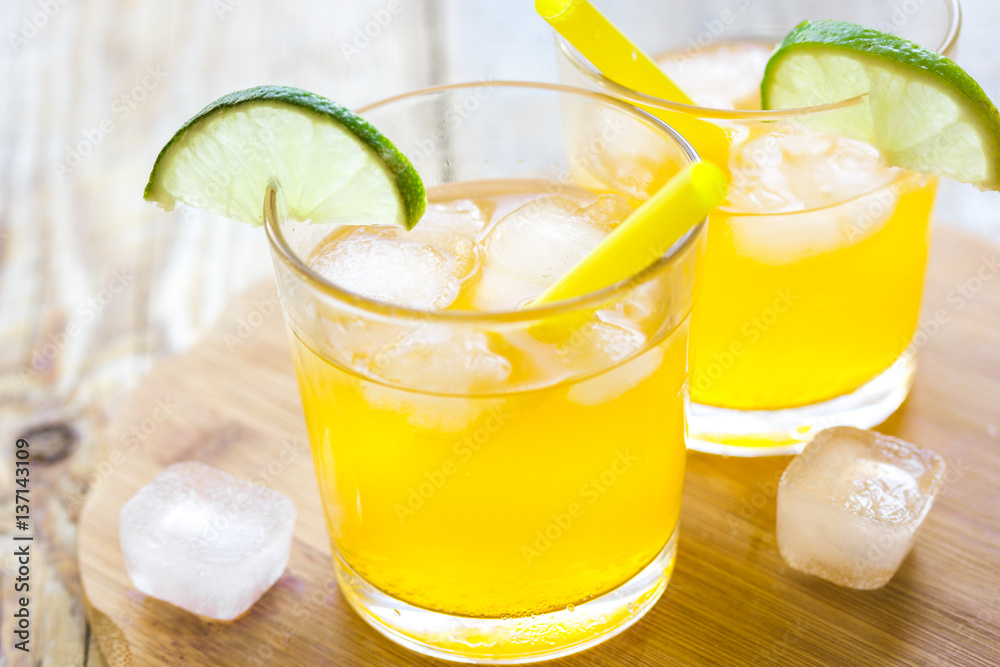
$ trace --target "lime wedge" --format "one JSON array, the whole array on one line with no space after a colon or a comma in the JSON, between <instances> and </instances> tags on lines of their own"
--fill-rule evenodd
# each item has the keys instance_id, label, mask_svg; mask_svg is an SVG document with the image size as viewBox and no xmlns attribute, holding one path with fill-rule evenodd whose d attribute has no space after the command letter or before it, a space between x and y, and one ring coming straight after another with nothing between
<instances>
[{"instance_id":1,"label":"lime wedge","mask_svg":"<svg viewBox=\"0 0 1000 667\"><path fill-rule=\"evenodd\" d=\"M874 144L888 164L973 184L982 189L1000 190L1000 114L981 88L960 66L943 56L897 36L843 21L824 20L803 23L792 30L778 46L768 62L761 85L763 109L795 108L830 103L866 94L861 103L841 110L816 115L809 122L821 129Z\"/></svg>"},{"instance_id":2,"label":"lime wedge","mask_svg":"<svg viewBox=\"0 0 1000 667\"><path fill-rule=\"evenodd\" d=\"M425 189L415 169L384 135L355 113L319 95L293 87L263 86L231 93L213 102L184 124L158 154L143 197L170 211L178 201L256 226L263 224L262 205L267 185L278 183L289 215L298 220L363 224L397 224L412 229L426 209Z\"/></svg>"}]
</instances>

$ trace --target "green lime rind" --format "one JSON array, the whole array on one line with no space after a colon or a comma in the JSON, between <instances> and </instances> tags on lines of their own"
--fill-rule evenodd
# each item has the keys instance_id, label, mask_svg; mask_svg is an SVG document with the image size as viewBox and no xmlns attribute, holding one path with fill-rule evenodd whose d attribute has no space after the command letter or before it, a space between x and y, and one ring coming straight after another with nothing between
<instances>
[{"instance_id":1,"label":"green lime rind","mask_svg":"<svg viewBox=\"0 0 1000 667\"><path fill-rule=\"evenodd\" d=\"M425 189L417 171L393 143L366 120L345 107L314 93L293 87L266 85L230 93L211 103L182 125L159 153L144 191L144 198L170 211L178 201L258 226L264 222L261 214L265 185L277 179L291 215L299 219L380 224L400 224L411 230L422 216L427 206ZM322 206L297 206L295 194L300 181L313 177L312 190L329 186L334 195L342 185L346 202L324 201ZM367 206L357 200L374 194L378 205ZM280 145L282 130L294 150L284 151ZM200 177L204 179L196 194L190 184ZM243 179L249 191L240 192L240 186L231 182ZM224 138L216 136L220 121L226 130ZM191 170L211 168L206 174L191 174ZM311 197L312 201L323 198L325 191ZM292 131L308 135L287 137ZM350 219L363 214L368 220ZM249 201L233 203L242 196Z\"/></svg>"},{"instance_id":2,"label":"green lime rind","mask_svg":"<svg viewBox=\"0 0 1000 667\"><path fill-rule=\"evenodd\" d=\"M767 65L761 87L763 109L797 108L829 103L867 94L861 104L814 117L816 127L875 144L888 164L971 183L982 189L1000 190L1000 114L978 83L953 61L903 38L859 25L835 20L805 21L792 30L776 48Z\"/></svg>"}]
</instances>

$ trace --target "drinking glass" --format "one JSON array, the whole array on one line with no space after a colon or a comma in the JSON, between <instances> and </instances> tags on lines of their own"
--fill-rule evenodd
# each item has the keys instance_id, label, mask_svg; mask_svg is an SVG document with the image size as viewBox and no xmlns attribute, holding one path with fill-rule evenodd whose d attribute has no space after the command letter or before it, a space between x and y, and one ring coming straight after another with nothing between
<instances>
[{"instance_id":1,"label":"drinking glass","mask_svg":"<svg viewBox=\"0 0 1000 667\"><path fill-rule=\"evenodd\" d=\"M281 215L280 196L270 189L265 205L266 224L340 589L363 619L394 641L422 653L451 660L501 664L542 660L579 651L619 632L640 618L664 592L673 567L684 470L688 324L706 232L702 221L647 269L602 290L542 307L483 312L468 310L417 310L374 301L334 285L309 267L310 258L330 233L329 225L296 222ZM612 194L637 204L698 156L684 139L662 122L610 96L556 85L493 81L445 86L401 95L359 110L417 166L432 202L494 194L559 196L572 191ZM623 354L622 331L643 341ZM562 336L550 334L572 323Z\"/></svg>"},{"instance_id":2,"label":"drinking glass","mask_svg":"<svg viewBox=\"0 0 1000 667\"><path fill-rule=\"evenodd\" d=\"M822 132L835 115L857 112L865 97L828 105L781 111L759 111L759 82L770 47L804 19L842 19L894 33L953 57L961 24L958 0L793 0L705 0L695 3L623 1L601 3L602 12L652 58L671 60L668 70L683 89L686 84L746 108L717 108L679 104L621 86L601 75L566 40L556 36L561 81L613 94L646 109L677 112L722 125L732 141L729 163L734 177L730 200L711 213L701 294L692 316L690 448L713 453L742 456L797 453L817 430L838 424L869 428L882 422L902 404L911 388L915 372L917 327L936 179L901 169L889 173L885 167L851 169L849 160L822 157L847 149ZM812 189L813 205L799 206L764 201L774 192L754 191L772 177L771 164L798 154L808 166L792 176L796 187ZM732 49L728 67L745 68L745 77L698 65L700 59L720 48ZM711 90L714 78L731 78L725 90Z\"/></svg>"}]
</instances>

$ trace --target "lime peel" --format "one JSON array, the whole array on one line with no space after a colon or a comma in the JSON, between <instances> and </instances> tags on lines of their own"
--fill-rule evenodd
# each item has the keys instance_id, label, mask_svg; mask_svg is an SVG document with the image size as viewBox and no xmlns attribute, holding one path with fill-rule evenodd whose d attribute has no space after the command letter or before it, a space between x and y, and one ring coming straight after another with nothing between
<instances>
[{"instance_id":1,"label":"lime peel","mask_svg":"<svg viewBox=\"0 0 1000 667\"><path fill-rule=\"evenodd\" d=\"M324 222L352 222L356 224L399 224L412 229L426 209L426 193L420 177L407 158L379 131L359 115L315 93L287 86L261 86L227 94L205 107L178 130L159 153L144 192L144 198L170 211L178 201L257 226L263 223L261 207L266 186L278 181L290 215L297 219Z\"/></svg>"},{"instance_id":2,"label":"lime peel","mask_svg":"<svg viewBox=\"0 0 1000 667\"><path fill-rule=\"evenodd\" d=\"M859 104L810 117L807 122L818 128L874 144L888 164L971 183L982 189L1000 190L1000 113L976 81L949 58L889 33L842 21L826 20L800 23L776 48L767 66L761 86L763 109L796 108L841 101L860 95L867 95Z\"/></svg>"}]
</instances>

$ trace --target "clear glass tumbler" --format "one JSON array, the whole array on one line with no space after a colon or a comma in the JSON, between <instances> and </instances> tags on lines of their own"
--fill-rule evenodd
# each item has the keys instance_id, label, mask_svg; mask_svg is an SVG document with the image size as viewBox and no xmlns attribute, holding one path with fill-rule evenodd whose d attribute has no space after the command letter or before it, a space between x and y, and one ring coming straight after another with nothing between
<instances>
[{"instance_id":1,"label":"clear glass tumbler","mask_svg":"<svg viewBox=\"0 0 1000 667\"><path fill-rule=\"evenodd\" d=\"M960 24L958 0L793 0L705 0L695 3L623 1L599 3L599 8L702 106L683 105L643 94L606 79L563 39L557 37L560 78L566 83L608 92L648 110L666 109L723 125L732 142L728 165L734 176L729 199L710 216L702 292L692 318L690 448L727 455L748 456L797 453L817 430L834 425L874 427L897 409L910 391L915 371L914 335L917 328L936 179L880 164L875 150L821 131L834 114L858 113L868 102L864 97L824 106L782 111L760 111L760 79L772 46L803 19L842 19L895 33L950 56L954 55Z\"/></svg>"},{"instance_id":2,"label":"clear glass tumbler","mask_svg":"<svg viewBox=\"0 0 1000 667\"><path fill-rule=\"evenodd\" d=\"M688 324L706 232L702 222L648 269L603 290L543 307L484 312L467 309L417 310L374 301L340 288L309 268L310 258L331 232L329 226L285 220L273 195L265 203L266 224L341 590L360 615L388 638L417 651L450 660L502 664L542 660L579 651L621 631L642 616L662 594L672 573L684 470ZM486 196L586 192L615 194L637 204L697 156L685 140L660 121L612 97L557 85L493 82L445 86L402 95L359 110L417 166L432 202ZM549 334L569 322L574 323L569 337Z\"/></svg>"}]
</instances>

